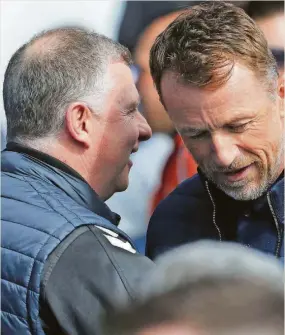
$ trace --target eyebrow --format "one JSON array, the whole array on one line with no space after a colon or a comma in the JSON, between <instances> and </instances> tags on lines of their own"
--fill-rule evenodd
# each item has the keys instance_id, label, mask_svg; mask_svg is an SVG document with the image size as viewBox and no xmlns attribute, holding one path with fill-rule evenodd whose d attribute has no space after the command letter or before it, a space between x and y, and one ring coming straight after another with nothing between
<instances>
[{"instance_id":1,"label":"eyebrow","mask_svg":"<svg viewBox=\"0 0 285 335\"><path fill-rule=\"evenodd\" d=\"M132 100L131 102L127 104L127 109L132 110L130 109L135 109L140 105L141 101L140 97L138 95L137 99Z\"/></svg>"},{"instance_id":2,"label":"eyebrow","mask_svg":"<svg viewBox=\"0 0 285 335\"><path fill-rule=\"evenodd\" d=\"M211 130L208 128L203 128L191 127L188 126L180 128L179 132L184 135L190 135L188 134L194 135L205 132L209 132ZM230 125L241 123L242 124L248 122L253 119L253 116L239 116L222 125L220 128Z\"/></svg>"},{"instance_id":3,"label":"eyebrow","mask_svg":"<svg viewBox=\"0 0 285 335\"><path fill-rule=\"evenodd\" d=\"M179 131L181 134L182 135L187 135L191 134L192 135L196 135L196 134L208 131L210 130L206 128L202 128L198 129L200 128L182 127L184 128L180 128Z\"/></svg>"}]
</instances>

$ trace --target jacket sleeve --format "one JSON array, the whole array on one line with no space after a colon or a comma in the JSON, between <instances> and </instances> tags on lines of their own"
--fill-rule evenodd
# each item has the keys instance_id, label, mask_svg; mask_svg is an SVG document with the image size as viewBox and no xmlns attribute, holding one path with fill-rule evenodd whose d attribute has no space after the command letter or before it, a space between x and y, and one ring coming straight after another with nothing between
<instances>
[{"instance_id":1,"label":"jacket sleeve","mask_svg":"<svg viewBox=\"0 0 285 335\"><path fill-rule=\"evenodd\" d=\"M50 255L43 271L40 304L40 316L43 322L43 326L46 334L55 334L85 335L100 334L100 320L104 311L113 309L135 299L138 293L140 282L143 278L154 266L150 260L136 252L131 248L130 244L111 231L103 231L95 226L84 226L78 228L63 241Z\"/></svg>"}]
</instances>

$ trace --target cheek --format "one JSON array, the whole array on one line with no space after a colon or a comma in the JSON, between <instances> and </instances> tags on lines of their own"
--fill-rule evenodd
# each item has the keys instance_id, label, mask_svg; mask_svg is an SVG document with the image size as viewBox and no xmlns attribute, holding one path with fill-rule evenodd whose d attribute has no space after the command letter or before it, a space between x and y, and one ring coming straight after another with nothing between
<instances>
[{"instance_id":1,"label":"cheek","mask_svg":"<svg viewBox=\"0 0 285 335\"><path fill-rule=\"evenodd\" d=\"M137 124L134 120L131 120L127 122L122 129L121 133L125 147L133 147L138 139L139 137L139 130Z\"/></svg>"},{"instance_id":2,"label":"cheek","mask_svg":"<svg viewBox=\"0 0 285 335\"><path fill-rule=\"evenodd\" d=\"M256 127L249 130L245 133L240 135L240 139L239 144L242 149L248 152L256 155L263 160L273 159L270 157L273 156L277 149L280 144L281 132L276 127L272 127L272 122L268 122L268 126L264 127Z\"/></svg>"},{"instance_id":3,"label":"cheek","mask_svg":"<svg viewBox=\"0 0 285 335\"><path fill-rule=\"evenodd\" d=\"M133 120L130 120L120 125L122 126L114 131L112 137L111 144L110 144L112 147L114 152L114 156L118 157L118 160L124 160L127 155L128 157L135 146L139 136L138 128L136 124L131 121Z\"/></svg>"}]
</instances>

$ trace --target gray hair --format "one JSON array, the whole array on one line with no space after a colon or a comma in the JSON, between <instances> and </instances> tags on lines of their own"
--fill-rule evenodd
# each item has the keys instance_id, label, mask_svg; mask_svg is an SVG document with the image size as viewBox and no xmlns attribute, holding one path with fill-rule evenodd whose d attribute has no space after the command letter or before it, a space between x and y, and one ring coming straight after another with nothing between
<instances>
[{"instance_id":1,"label":"gray hair","mask_svg":"<svg viewBox=\"0 0 285 335\"><path fill-rule=\"evenodd\" d=\"M143 330L150 329L161 324L184 326L200 331L204 334L218 335L231 334L254 334L279 335L284 334L284 294L283 267L275 258L233 243L207 242L199 242L183 246L169 252L157 259L157 266L149 277L144 280L145 287L142 291L142 295L137 303L115 313L109 313L105 320L105 335L133 335Z\"/></svg>"},{"instance_id":2,"label":"gray hair","mask_svg":"<svg viewBox=\"0 0 285 335\"><path fill-rule=\"evenodd\" d=\"M64 27L42 32L18 49L12 57L6 70L3 87L4 106L7 119L7 139L22 143L56 136L63 128L66 107L72 102L90 95L98 97L98 108L102 107L102 97L106 86L104 79L108 64L114 61L121 61L129 65L131 64L131 56L128 49L106 37L97 33L78 27Z\"/></svg>"},{"instance_id":3,"label":"gray hair","mask_svg":"<svg viewBox=\"0 0 285 335\"><path fill-rule=\"evenodd\" d=\"M242 279L261 280L270 285L281 292L284 288L283 279L283 269L279 262L275 257L233 242L228 242L201 241L189 244L170 250L155 260L159 270L152 272L149 279L152 285L142 287L142 296L146 297L150 295L159 294L165 292L185 283L196 282L204 278L210 278L216 281L235 278Z\"/></svg>"}]
</instances>

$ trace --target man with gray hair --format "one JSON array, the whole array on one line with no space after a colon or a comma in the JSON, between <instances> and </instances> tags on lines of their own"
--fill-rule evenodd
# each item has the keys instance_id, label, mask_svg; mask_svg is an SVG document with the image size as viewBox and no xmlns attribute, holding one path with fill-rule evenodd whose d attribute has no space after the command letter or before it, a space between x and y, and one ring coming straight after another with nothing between
<instances>
[{"instance_id":1,"label":"man with gray hair","mask_svg":"<svg viewBox=\"0 0 285 335\"><path fill-rule=\"evenodd\" d=\"M2 329L4 334L100 334L99 316L104 311L136 298L137 283L152 265L151 261L136 252L128 236L118 229L119 216L111 212L104 202L116 192L127 189L129 172L132 165L130 154L138 150L139 142L149 139L151 131L145 119L138 111L139 98L130 69L131 59L128 49L99 34L80 28L69 27L51 30L40 34L19 49L10 60L5 74L3 94L7 123L7 148L2 154Z\"/></svg>"},{"instance_id":2,"label":"man with gray hair","mask_svg":"<svg viewBox=\"0 0 285 335\"><path fill-rule=\"evenodd\" d=\"M148 287L143 289L142 296L139 302L124 309L108 315L106 322L106 335L230 335L284 335L284 291L283 268L279 262L273 257L237 244L226 242L222 244L217 242L203 241L179 247L157 258L157 266L148 278Z\"/></svg>"}]
</instances>

